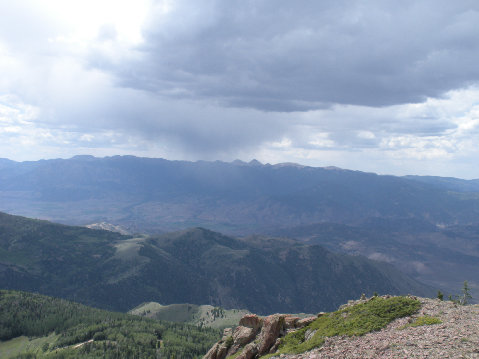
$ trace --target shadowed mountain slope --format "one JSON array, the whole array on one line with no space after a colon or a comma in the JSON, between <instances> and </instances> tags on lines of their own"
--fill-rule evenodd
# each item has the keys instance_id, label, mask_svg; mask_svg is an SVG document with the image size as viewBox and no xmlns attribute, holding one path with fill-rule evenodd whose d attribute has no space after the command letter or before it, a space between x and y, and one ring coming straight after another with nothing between
<instances>
[{"instance_id":1,"label":"shadowed mountain slope","mask_svg":"<svg viewBox=\"0 0 479 359\"><path fill-rule=\"evenodd\" d=\"M479 296L479 283L477 276L479 269L479 225L459 226L435 226L424 220L389 220L376 218L357 226L329 223L320 223L273 231L269 235L276 236L283 236L299 239L304 243L321 245L337 253L343 253L353 255L361 255L369 258L388 262L420 281L439 288L449 294L457 294L465 280L469 281L475 301Z\"/></svg>"},{"instance_id":2,"label":"shadowed mountain slope","mask_svg":"<svg viewBox=\"0 0 479 359\"><path fill-rule=\"evenodd\" d=\"M398 271L390 265L360 257L334 254L317 245L306 245L296 241L268 241L257 237L240 240L200 228L153 237L130 237L105 231L61 225L4 214L0 214L0 288L34 291L75 300L98 307L125 311L145 302L154 301L166 304L178 303L209 304L226 308L245 308L258 313L283 312L313 312L330 309L351 298L359 297L363 292L370 296L375 290L379 293L431 295L433 291Z\"/></svg>"}]
</instances>

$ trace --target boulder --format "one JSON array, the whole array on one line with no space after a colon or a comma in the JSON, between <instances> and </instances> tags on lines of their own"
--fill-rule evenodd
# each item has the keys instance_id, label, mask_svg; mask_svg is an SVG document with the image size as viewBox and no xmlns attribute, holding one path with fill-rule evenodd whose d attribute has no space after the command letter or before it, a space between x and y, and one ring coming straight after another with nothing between
<instances>
[{"instance_id":1,"label":"boulder","mask_svg":"<svg viewBox=\"0 0 479 359\"><path fill-rule=\"evenodd\" d=\"M310 324L316 320L317 318L317 316L311 316L313 317L309 317L299 320L296 325L297 328L302 328Z\"/></svg>"},{"instance_id":2,"label":"boulder","mask_svg":"<svg viewBox=\"0 0 479 359\"><path fill-rule=\"evenodd\" d=\"M228 352L229 348L231 345L232 341L232 337L230 335L226 340L222 340L214 345L207 353L203 358L204 359L223 359L227 357Z\"/></svg>"},{"instance_id":3,"label":"boulder","mask_svg":"<svg viewBox=\"0 0 479 359\"><path fill-rule=\"evenodd\" d=\"M297 323L300 319L299 317L295 317L290 315L286 315L284 321L285 319L285 329L288 330L296 328L297 324Z\"/></svg>"},{"instance_id":4,"label":"boulder","mask_svg":"<svg viewBox=\"0 0 479 359\"><path fill-rule=\"evenodd\" d=\"M236 327L232 335L233 341L233 345L228 349L227 356L233 355L238 352L240 348L253 341L256 337L262 324L262 319L257 316L253 314L249 314L240 319L238 328ZM253 352L252 348L249 352Z\"/></svg>"},{"instance_id":5,"label":"boulder","mask_svg":"<svg viewBox=\"0 0 479 359\"><path fill-rule=\"evenodd\" d=\"M256 344L255 343L251 343L247 345L246 345L242 352L241 353L236 359L252 359L256 357L258 353L258 348Z\"/></svg>"},{"instance_id":6,"label":"boulder","mask_svg":"<svg viewBox=\"0 0 479 359\"><path fill-rule=\"evenodd\" d=\"M270 349L276 341L284 329L285 319L285 315L274 314L264 318L263 322L263 326L261 331L259 335L258 352L259 356L263 355L269 352Z\"/></svg>"},{"instance_id":7,"label":"boulder","mask_svg":"<svg viewBox=\"0 0 479 359\"><path fill-rule=\"evenodd\" d=\"M245 326L243 327L253 328L255 331L260 328L262 320L257 315L253 314L247 314L241 318L239 322L239 326Z\"/></svg>"},{"instance_id":8,"label":"boulder","mask_svg":"<svg viewBox=\"0 0 479 359\"><path fill-rule=\"evenodd\" d=\"M243 346L248 343L255 338L256 334L256 331L252 328L243 326L239 326L234 330L233 335L233 345L239 347Z\"/></svg>"},{"instance_id":9,"label":"boulder","mask_svg":"<svg viewBox=\"0 0 479 359\"><path fill-rule=\"evenodd\" d=\"M216 359L222 359L226 358L227 354L229 348L224 344L223 344L218 347L216 355Z\"/></svg>"},{"instance_id":10,"label":"boulder","mask_svg":"<svg viewBox=\"0 0 479 359\"><path fill-rule=\"evenodd\" d=\"M204 359L220 359L218 358L217 357L217 351L219 347L219 343L216 343L207 353L203 358Z\"/></svg>"}]
</instances>

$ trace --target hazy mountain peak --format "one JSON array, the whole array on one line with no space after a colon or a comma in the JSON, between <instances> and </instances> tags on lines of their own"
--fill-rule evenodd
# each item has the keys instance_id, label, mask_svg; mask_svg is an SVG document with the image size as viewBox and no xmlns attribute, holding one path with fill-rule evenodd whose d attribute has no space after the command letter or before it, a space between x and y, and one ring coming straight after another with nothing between
<instances>
[{"instance_id":1,"label":"hazy mountain peak","mask_svg":"<svg viewBox=\"0 0 479 359\"><path fill-rule=\"evenodd\" d=\"M251 160L248 164L251 166L262 166L262 163L255 159Z\"/></svg>"}]
</instances>

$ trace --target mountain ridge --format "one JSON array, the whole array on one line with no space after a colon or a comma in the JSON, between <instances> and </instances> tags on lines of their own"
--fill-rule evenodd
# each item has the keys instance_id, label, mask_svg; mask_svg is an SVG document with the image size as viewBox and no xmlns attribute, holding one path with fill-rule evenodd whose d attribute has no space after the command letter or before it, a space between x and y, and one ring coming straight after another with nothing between
<instances>
[{"instance_id":1,"label":"mountain ridge","mask_svg":"<svg viewBox=\"0 0 479 359\"><path fill-rule=\"evenodd\" d=\"M259 238L237 239L201 228L149 237L124 236L113 232L54 224L0 213L0 287L32 291L79 301L102 308L126 311L143 302L152 301L168 304L176 303L209 304L226 308L245 308L260 313L273 311L312 312L333 307L340 302L363 293L381 292L402 293L412 292L434 294L432 289L401 273L391 265L362 258L335 254L317 245L306 245L297 241L265 241L263 247Z\"/></svg>"},{"instance_id":2,"label":"mountain ridge","mask_svg":"<svg viewBox=\"0 0 479 359\"><path fill-rule=\"evenodd\" d=\"M424 177L401 177L348 170L285 164L271 165L200 161L194 162L124 156L98 158L91 156L77 156L70 159L63 159L21 162L10 161L6 167L0 165L0 210L32 217L39 217L67 224L82 225L105 222L124 227L130 232L158 233L199 226L210 228L230 234L241 235L266 232L276 228L284 228L321 222L332 222L357 225L371 218L386 218L423 219L433 224L454 225L479 223L479 191L464 191L465 188L477 189L475 180L434 180Z\"/></svg>"}]
</instances>

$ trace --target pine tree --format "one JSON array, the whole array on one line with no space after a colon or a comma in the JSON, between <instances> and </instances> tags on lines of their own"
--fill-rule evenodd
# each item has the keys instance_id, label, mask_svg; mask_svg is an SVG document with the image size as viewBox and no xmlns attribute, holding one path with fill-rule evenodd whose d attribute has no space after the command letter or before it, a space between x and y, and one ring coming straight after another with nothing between
<instances>
[{"instance_id":1,"label":"pine tree","mask_svg":"<svg viewBox=\"0 0 479 359\"><path fill-rule=\"evenodd\" d=\"M464 282L462 291L462 295L459 302L462 305L466 305L472 298L472 297L470 293L470 288L469 288L467 280L465 281Z\"/></svg>"}]
</instances>

